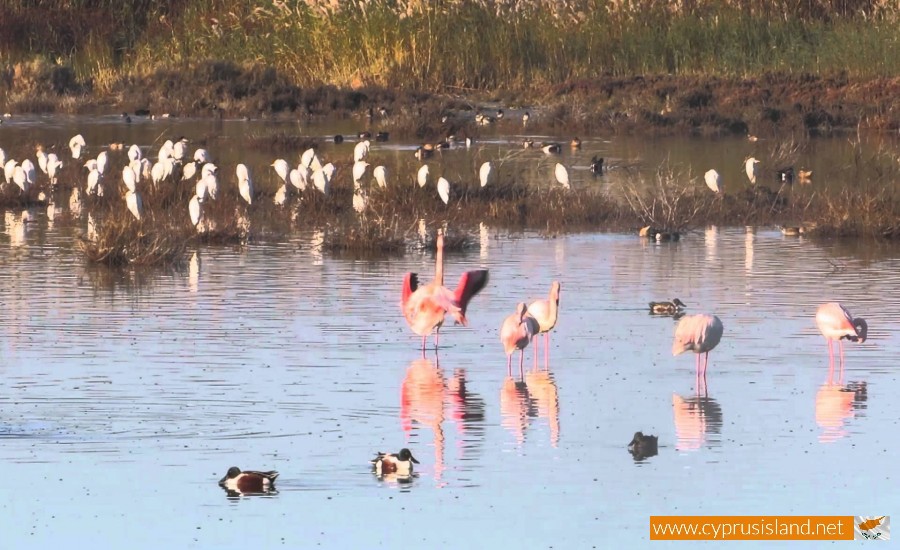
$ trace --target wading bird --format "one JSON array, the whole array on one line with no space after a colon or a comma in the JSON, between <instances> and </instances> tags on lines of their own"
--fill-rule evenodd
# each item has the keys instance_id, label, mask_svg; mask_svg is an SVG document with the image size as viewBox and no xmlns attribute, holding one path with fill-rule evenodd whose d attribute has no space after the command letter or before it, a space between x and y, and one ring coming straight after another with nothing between
<instances>
[{"instance_id":1,"label":"wading bird","mask_svg":"<svg viewBox=\"0 0 900 550\"><path fill-rule=\"evenodd\" d=\"M450 191L450 185L448 181L443 177L439 177L437 184L437 190L439 195L441 199L445 205L449 203Z\"/></svg>"},{"instance_id":2,"label":"wading bird","mask_svg":"<svg viewBox=\"0 0 900 550\"><path fill-rule=\"evenodd\" d=\"M749 180L751 184L756 184L758 172L757 165L760 164L760 161L752 157L745 160L745 171Z\"/></svg>"},{"instance_id":3,"label":"wading bird","mask_svg":"<svg viewBox=\"0 0 900 550\"><path fill-rule=\"evenodd\" d=\"M84 139L81 134L72 137L69 141L69 145L72 157L72 158L77 159L81 158L82 149L86 147L86 143Z\"/></svg>"},{"instance_id":4,"label":"wading bird","mask_svg":"<svg viewBox=\"0 0 900 550\"><path fill-rule=\"evenodd\" d=\"M245 164L241 163L236 166L236 175L237 177L240 196L246 201L248 205L251 205L253 200L254 190L253 183L250 177L248 168Z\"/></svg>"},{"instance_id":5,"label":"wading bird","mask_svg":"<svg viewBox=\"0 0 900 550\"><path fill-rule=\"evenodd\" d=\"M480 183L481 187L485 187L488 183L492 170L492 164L488 161L482 164L479 171L479 175Z\"/></svg>"},{"instance_id":6,"label":"wading bird","mask_svg":"<svg viewBox=\"0 0 900 550\"><path fill-rule=\"evenodd\" d=\"M821 305L818 309L815 318L817 327L826 340L828 347L830 372L834 367L834 358L832 342L837 341L839 346L840 356L841 378L843 378L844 356L843 339L861 343L866 340L868 327L864 318L854 318L846 308L835 301Z\"/></svg>"},{"instance_id":7,"label":"wading bird","mask_svg":"<svg viewBox=\"0 0 900 550\"><path fill-rule=\"evenodd\" d=\"M387 184L386 175L386 168L380 165L375 167L373 171L373 175L378 185L382 188L386 188Z\"/></svg>"},{"instance_id":8,"label":"wading bird","mask_svg":"<svg viewBox=\"0 0 900 550\"><path fill-rule=\"evenodd\" d=\"M419 168L417 175L417 182L420 188L426 186L427 180L429 174L429 170L428 165L424 165Z\"/></svg>"},{"instance_id":9,"label":"wading bird","mask_svg":"<svg viewBox=\"0 0 900 550\"><path fill-rule=\"evenodd\" d=\"M544 334L545 366L549 366L549 333L556 325L558 318L559 303L561 286L559 281L553 281L547 299L538 299L527 306L527 315L533 318L538 322L539 328L538 334ZM537 364L538 346L536 342L534 346L535 352L535 365Z\"/></svg>"},{"instance_id":10,"label":"wading bird","mask_svg":"<svg viewBox=\"0 0 900 550\"><path fill-rule=\"evenodd\" d=\"M715 169L711 169L704 174L705 183L714 193L719 194L724 192L721 176Z\"/></svg>"},{"instance_id":11,"label":"wading bird","mask_svg":"<svg viewBox=\"0 0 900 550\"><path fill-rule=\"evenodd\" d=\"M557 163L555 169L555 176L557 181L567 189L570 189L569 177L567 169L561 163Z\"/></svg>"},{"instance_id":12,"label":"wading bird","mask_svg":"<svg viewBox=\"0 0 900 550\"><path fill-rule=\"evenodd\" d=\"M538 322L534 317L529 316L525 302L517 304L516 312L508 316L503 322L500 328L500 341L507 356L508 376L511 376L511 357L516 350L520 350L520 375L523 376L524 350L540 329Z\"/></svg>"},{"instance_id":13,"label":"wading bird","mask_svg":"<svg viewBox=\"0 0 900 550\"><path fill-rule=\"evenodd\" d=\"M709 352L717 346L723 334L723 326L721 321L717 316L705 314L687 315L680 320L676 328L672 351L673 355L676 356L686 351L692 351L697 354L696 365L696 371L698 379L702 375L705 380ZM705 354L702 370L701 369L701 354Z\"/></svg>"},{"instance_id":14,"label":"wading bird","mask_svg":"<svg viewBox=\"0 0 900 550\"><path fill-rule=\"evenodd\" d=\"M420 285L417 273L406 273L404 278L401 297L401 309L408 324L415 334L422 336L422 351L424 355L427 336L435 331L435 350L439 345L439 330L448 312L458 323L467 326L466 309L471 299L484 288L488 280L488 270L472 270L466 272L461 276L455 292L443 287L443 253L444 241L443 232L439 231L437 237L437 247L434 279L431 283Z\"/></svg>"}]
</instances>

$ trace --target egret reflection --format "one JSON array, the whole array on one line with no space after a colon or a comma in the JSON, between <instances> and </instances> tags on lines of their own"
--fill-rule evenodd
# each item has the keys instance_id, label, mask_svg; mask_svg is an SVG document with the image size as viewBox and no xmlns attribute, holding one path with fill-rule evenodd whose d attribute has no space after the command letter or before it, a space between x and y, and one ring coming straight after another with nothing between
<instances>
[{"instance_id":1,"label":"egret reflection","mask_svg":"<svg viewBox=\"0 0 900 550\"><path fill-rule=\"evenodd\" d=\"M829 381L822 385L817 392L815 400L815 420L821 431L818 438L820 443L833 443L848 435L846 427L847 422L856 417L858 411L866 409L867 395L867 382L850 382L845 385L833 383Z\"/></svg>"}]
</instances>

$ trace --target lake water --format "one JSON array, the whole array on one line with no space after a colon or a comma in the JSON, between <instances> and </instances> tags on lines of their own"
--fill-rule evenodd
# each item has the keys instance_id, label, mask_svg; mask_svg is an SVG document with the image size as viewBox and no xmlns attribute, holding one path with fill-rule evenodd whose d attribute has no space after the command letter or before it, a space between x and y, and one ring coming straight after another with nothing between
<instances>
[{"instance_id":1,"label":"lake water","mask_svg":"<svg viewBox=\"0 0 900 550\"><path fill-rule=\"evenodd\" d=\"M687 234L678 242L650 243L628 234L578 234L551 239L491 230L479 249L445 258L448 281L479 265L490 269L490 283L469 307L470 327L444 326L439 353L422 354L398 307L404 272L433 273L433 258L426 254L362 261L322 255L315 233L294 234L282 242L194 249L184 267L170 270L112 272L85 265L72 244L73 226L50 222L39 207L23 225L21 212L6 212L0 242L0 456L7 476L0 488L4 548L269 548L496 547L512 541L521 548L653 547L648 539L649 515L763 514L884 515L898 506L893 471L899 456L891 441L900 417L898 394L900 248L864 242L824 242L784 236L774 228L709 228ZM549 365L534 370L529 346L524 380L508 377L497 328L518 302L546 296L553 279L561 281L560 320L552 334ZM694 355L671 357L673 319L648 315L647 301L683 299L690 313L713 312L725 323L725 337L710 357L706 395L695 388ZM847 345L845 377L829 381L827 351L813 321L817 305L834 299L869 321L869 341ZM233 464L245 469L278 470L277 494L229 497L216 483ZM421 462L409 484L375 478L367 462L377 450L395 451L408 446ZM659 436L659 454L636 462L625 447L636 430ZM32 140L67 141L71 122L32 121ZM149 122L121 128L149 133Z\"/></svg>"}]
</instances>

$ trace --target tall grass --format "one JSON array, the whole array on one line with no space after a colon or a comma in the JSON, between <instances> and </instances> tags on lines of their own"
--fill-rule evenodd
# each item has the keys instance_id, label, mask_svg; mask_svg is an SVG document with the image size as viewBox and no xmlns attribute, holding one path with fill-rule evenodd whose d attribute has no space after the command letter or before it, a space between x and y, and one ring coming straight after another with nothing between
<instances>
[{"instance_id":1,"label":"tall grass","mask_svg":"<svg viewBox=\"0 0 900 550\"><path fill-rule=\"evenodd\" d=\"M442 2L384 0L338 3L310 0L143 0L127 3L99 0L10 0L0 7L0 60L15 61L39 55L74 66L82 79L108 81L111 70L122 76L144 73L161 68L181 69L207 59L271 66L298 84L413 86L420 89L530 90L567 80L599 75L664 74L753 75L771 71L848 74L861 77L888 76L900 73L900 6L883 0L809 0L800 3L786 0L700 0L677 2L646 0L537 0L509 3L467 0Z\"/></svg>"}]
</instances>

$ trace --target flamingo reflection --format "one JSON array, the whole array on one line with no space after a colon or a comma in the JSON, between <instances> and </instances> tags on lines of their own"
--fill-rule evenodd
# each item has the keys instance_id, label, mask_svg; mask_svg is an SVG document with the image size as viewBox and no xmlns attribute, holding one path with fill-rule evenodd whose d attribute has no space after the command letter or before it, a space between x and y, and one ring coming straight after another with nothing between
<instances>
[{"instance_id":1,"label":"flamingo reflection","mask_svg":"<svg viewBox=\"0 0 900 550\"><path fill-rule=\"evenodd\" d=\"M519 446L525 441L525 432L528 422L528 417L533 415L533 403L527 386L524 381L516 381L509 376L504 379L500 394L501 424L513 434Z\"/></svg>"},{"instance_id":2,"label":"flamingo reflection","mask_svg":"<svg viewBox=\"0 0 900 550\"><path fill-rule=\"evenodd\" d=\"M444 469L444 457L445 437L443 432L442 423L444 419L443 406L444 380L441 371L429 359L420 359L412 361L401 386L401 425L408 439L415 423L431 428L434 435L434 474L436 479L440 479Z\"/></svg>"},{"instance_id":3,"label":"flamingo reflection","mask_svg":"<svg viewBox=\"0 0 900 550\"><path fill-rule=\"evenodd\" d=\"M816 422L822 431L819 435L819 442L824 443L832 443L847 435L845 425L848 421L856 416L856 411L865 409L867 398L867 382L850 382L846 385L833 383L829 381L822 385L817 392L815 402L815 414Z\"/></svg>"},{"instance_id":4,"label":"flamingo reflection","mask_svg":"<svg viewBox=\"0 0 900 550\"><path fill-rule=\"evenodd\" d=\"M711 438L712 435L719 436L723 422L723 415L721 407L713 398L698 393L692 397L683 397L677 394L673 394L673 407L675 427L677 440L676 449L680 451L691 451L699 449L707 443L719 443L718 437Z\"/></svg>"},{"instance_id":5,"label":"flamingo reflection","mask_svg":"<svg viewBox=\"0 0 900 550\"><path fill-rule=\"evenodd\" d=\"M525 382L534 403L538 418L547 418L550 434L550 442L553 447L558 447L560 432L558 389L551 373L543 369L525 374Z\"/></svg>"},{"instance_id":6,"label":"flamingo reflection","mask_svg":"<svg viewBox=\"0 0 900 550\"><path fill-rule=\"evenodd\" d=\"M466 374L465 369L455 369L452 377L445 381L441 368L427 359L419 359L411 362L401 386L401 425L408 438L416 423L432 429L433 435L433 443L435 451L434 474L436 480L440 481L445 468L445 455L446 439L443 427L443 423L446 417L444 407L446 402L450 408L450 416L457 423L459 459L464 459L463 453L470 438L467 433L471 429L482 429L485 415L484 400L467 390Z\"/></svg>"}]
</instances>

